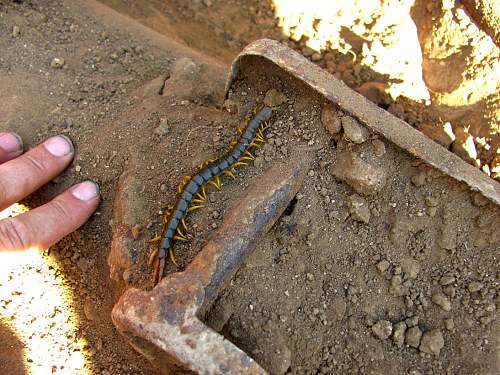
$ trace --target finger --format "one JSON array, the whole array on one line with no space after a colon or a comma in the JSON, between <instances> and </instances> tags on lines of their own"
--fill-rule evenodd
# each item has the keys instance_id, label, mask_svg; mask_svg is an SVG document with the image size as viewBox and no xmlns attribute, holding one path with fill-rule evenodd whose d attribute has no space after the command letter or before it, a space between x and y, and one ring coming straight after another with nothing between
<instances>
[{"instance_id":1,"label":"finger","mask_svg":"<svg viewBox=\"0 0 500 375\"><path fill-rule=\"evenodd\" d=\"M74 186L60 195L50 202L27 213L0 221L0 251L15 251L33 249L46 249L85 223L98 206L99 200L99 189L97 185L89 180Z\"/></svg>"},{"instance_id":2,"label":"finger","mask_svg":"<svg viewBox=\"0 0 500 375\"><path fill-rule=\"evenodd\" d=\"M22 154L23 150L23 143L21 138L17 134L13 133L0 133L0 164L12 159Z\"/></svg>"},{"instance_id":3,"label":"finger","mask_svg":"<svg viewBox=\"0 0 500 375\"><path fill-rule=\"evenodd\" d=\"M72 143L66 136L56 136L50 138L40 145L20 156L6 163L0 164L0 211L24 198L54 178L67 167L73 158L74 150Z\"/></svg>"}]
</instances>

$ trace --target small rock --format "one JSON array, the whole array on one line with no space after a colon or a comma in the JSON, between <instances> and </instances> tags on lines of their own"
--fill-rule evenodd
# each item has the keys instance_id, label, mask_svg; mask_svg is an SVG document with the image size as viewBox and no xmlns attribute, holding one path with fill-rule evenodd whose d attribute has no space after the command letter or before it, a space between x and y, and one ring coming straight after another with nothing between
<instances>
[{"instance_id":1,"label":"small rock","mask_svg":"<svg viewBox=\"0 0 500 375\"><path fill-rule=\"evenodd\" d=\"M413 327L417 326L419 319L417 315L410 317L405 320L405 324L406 323L408 327Z\"/></svg>"},{"instance_id":2,"label":"small rock","mask_svg":"<svg viewBox=\"0 0 500 375\"><path fill-rule=\"evenodd\" d=\"M426 184L426 175L425 171L420 171L411 177L411 181L416 187L420 187Z\"/></svg>"},{"instance_id":3,"label":"small rock","mask_svg":"<svg viewBox=\"0 0 500 375\"><path fill-rule=\"evenodd\" d=\"M272 89L268 91L267 92L264 99L264 103L266 106L275 107L279 106L287 100L287 97L283 94L275 89Z\"/></svg>"},{"instance_id":4,"label":"small rock","mask_svg":"<svg viewBox=\"0 0 500 375\"><path fill-rule=\"evenodd\" d=\"M95 304L95 303L89 298L85 300L83 307L84 313L87 319L91 321L97 320L98 316L96 309Z\"/></svg>"},{"instance_id":5,"label":"small rock","mask_svg":"<svg viewBox=\"0 0 500 375\"><path fill-rule=\"evenodd\" d=\"M349 197L349 207L351 216L354 220L365 223L368 223L371 215L370 210L368 204L364 198L358 195L354 194Z\"/></svg>"},{"instance_id":6,"label":"small rock","mask_svg":"<svg viewBox=\"0 0 500 375\"><path fill-rule=\"evenodd\" d=\"M405 334L407 327L407 325L403 322L399 322L394 325L394 330L392 338L396 346L401 347L403 346L405 338Z\"/></svg>"},{"instance_id":7,"label":"small rock","mask_svg":"<svg viewBox=\"0 0 500 375\"><path fill-rule=\"evenodd\" d=\"M455 282L455 278L454 277L449 275L446 275L441 277L439 283L441 284L439 285L446 286L452 284Z\"/></svg>"},{"instance_id":8,"label":"small rock","mask_svg":"<svg viewBox=\"0 0 500 375\"><path fill-rule=\"evenodd\" d=\"M472 202L475 206L480 207L484 207L488 203L488 199L484 197L481 193L477 192L473 192L471 196Z\"/></svg>"},{"instance_id":9,"label":"small rock","mask_svg":"<svg viewBox=\"0 0 500 375\"><path fill-rule=\"evenodd\" d=\"M137 224L131 229L132 237L135 239L139 238L141 230L141 226Z\"/></svg>"},{"instance_id":10,"label":"small rock","mask_svg":"<svg viewBox=\"0 0 500 375\"><path fill-rule=\"evenodd\" d=\"M386 150L384 142L379 139L375 139L372 141L373 151L375 156L379 157L383 156L386 152Z\"/></svg>"},{"instance_id":11,"label":"small rock","mask_svg":"<svg viewBox=\"0 0 500 375\"><path fill-rule=\"evenodd\" d=\"M307 272L306 277L308 281L313 281L314 279L314 275L312 273L308 273Z\"/></svg>"},{"instance_id":12,"label":"small rock","mask_svg":"<svg viewBox=\"0 0 500 375\"><path fill-rule=\"evenodd\" d=\"M20 30L19 26L15 25L14 25L12 29L12 37L16 37L19 36L20 32Z\"/></svg>"},{"instance_id":13,"label":"small rock","mask_svg":"<svg viewBox=\"0 0 500 375\"><path fill-rule=\"evenodd\" d=\"M401 266L403 271L409 278L414 279L416 278L420 270L420 265L418 261L412 258L406 258L401 262Z\"/></svg>"},{"instance_id":14,"label":"small rock","mask_svg":"<svg viewBox=\"0 0 500 375\"><path fill-rule=\"evenodd\" d=\"M419 328L415 326L408 329L405 336L405 343L410 346L414 348L418 348L420 344L420 341L422 336L422 332Z\"/></svg>"},{"instance_id":15,"label":"small rock","mask_svg":"<svg viewBox=\"0 0 500 375\"><path fill-rule=\"evenodd\" d=\"M61 69L65 64L65 60L62 58L56 58L58 57L52 59L51 64L50 64L52 68L57 69Z\"/></svg>"},{"instance_id":16,"label":"small rock","mask_svg":"<svg viewBox=\"0 0 500 375\"><path fill-rule=\"evenodd\" d=\"M161 184L160 189L161 192L166 192L168 189L167 185L165 184Z\"/></svg>"},{"instance_id":17,"label":"small rock","mask_svg":"<svg viewBox=\"0 0 500 375\"><path fill-rule=\"evenodd\" d=\"M389 338L392 332L392 323L389 321L385 320L381 320L372 326L372 331L376 337L377 337L382 340L385 339Z\"/></svg>"},{"instance_id":18,"label":"small rock","mask_svg":"<svg viewBox=\"0 0 500 375\"><path fill-rule=\"evenodd\" d=\"M376 266L380 273L383 273L389 268L390 264L387 260L380 260L382 261L378 262Z\"/></svg>"},{"instance_id":19,"label":"small rock","mask_svg":"<svg viewBox=\"0 0 500 375\"><path fill-rule=\"evenodd\" d=\"M440 355L440 351L444 345L444 340L441 330L435 329L424 333L422 337L419 349L420 351L428 354L432 354L436 356Z\"/></svg>"},{"instance_id":20,"label":"small rock","mask_svg":"<svg viewBox=\"0 0 500 375\"><path fill-rule=\"evenodd\" d=\"M445 294L440 291L436 291L432 296L432 300L435 304L439 306L445 311L450 311L451 309L451 304L450 300Z\"/></svg>"},{"instance_id":21,"label":"small rock","mask_svg":"<svg viewBox=\"0 0 500 375\"><path fill-rule=\"evenodd\" d=\"M354 153L346 151L337 154L337 160L335 164L332 168L331 173L338 179L345 182L353 188L358 193L364 195L371 195L375 194L385 186L386 182L386 174L384 170L379 167L374 166L366 162Z\"/></svg>"},{"instance_id":22,"label":"small rock","mask_svg":"<svg viewBox=\"0 0 500 375\"><path fill-rule=\"evenodd\" d=\"M368 130L359 124L357 120L349 116L343 116L341 119L342 126L344 130L345 136L347 140L352 142L358 144L365 142L368 138L369 134Z\"/></svg>"},{"instance_id":23,"label":"small rock","mask_svg":"<svg viewBox=\"0 0 500 375\"><path fill-rule=\"evenodd\" d=\"M238 112L238 108L236 102L230 99L226 99L224 102L223 106L229 113L233 113L233 114Z\"/></svg>"},{"instance_id":24,"label":"small rock","mask_svg":"<svg viewBox=\"0 0 500 375\"><path fill-rule=\"evenodd\" d=\"M479 282L475 281L474 281L470 283L469 282L468 289L470 293L472 293L477 292L483 288L483 284Z\"/></svg>"},{"instance_id":25,"label":"small rock","mask_svg":"<svg viewBox=\"0 0 500 375\"><path fill-rule=\"evenodd\" d=\"M434 141L447 148L454 142L456 138L451 125L449 122L442 124L438 124L424 123L416 126L418 129L428 137Z\"/></svg>"},{"instance_id":26,"label":"small rock","mask_svg":"<svg viewBox=\"0 0 500 375\"><path fill-rule=\"evenodd\" d=\"M337 114L332 105L327 104L323 107L321 115L321 121L323 125L331 135L338 134L341 130L341 121Z\"/></svg>"},{"instance_id":27,"label":"small rock","mask_svg":"<svg viewBox=\"0 0 500 375\"><path fill-rule=\"evenodd\" d=\"M344 299L345 298L339 297L334 300L332 304L331 314L332 318L336 321L341 321L343 318L346 312L347 305Z\"/></svg>"},{"instance_id":28,"label":"small rock","mask_svg":"<svg viewBox=\"0 0 500 375\"><path fill-rule=\"evenodd\" d=\"M170 127L167 119L163 119L158 126L154 129L154 133L157 135L162 136L167 135L170 131Z\"/></svg>"},{"instance_id":29,"label":"small rock","mask_svg":"<svg viewBox=\"0 0 500 375\"><path fill-rule=\"evenodd\" d=\"M80 173L82 169L83 168L79 165L76 165L75 167L75 171L76 173Z\"/></svg>"},{"instance_id":30,"label":"small rock","mask_svg":"<svg viewBox=\"0 0 500 375\"><path fill-rule=\"evenodd\" d=\"M445 326L447 330L452 331L454 328L454 322L452 318L449 318L445 320Z\"/></svg>"}]
</instances>

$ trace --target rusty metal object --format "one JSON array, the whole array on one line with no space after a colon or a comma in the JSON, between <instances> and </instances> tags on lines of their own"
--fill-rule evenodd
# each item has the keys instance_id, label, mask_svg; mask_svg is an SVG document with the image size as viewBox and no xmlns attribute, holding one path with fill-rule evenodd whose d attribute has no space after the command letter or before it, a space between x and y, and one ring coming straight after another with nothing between
<instances>
[{"instance_id":1,"label":"rusty metal object","mask_svg":"<svg viewBox=\"0 0 500 375\"><path fill-rule=\"evenodd\" d=\"M254 42L247 46L233 61L229 78L226 85L226 95L238 73L244 58L254 57L268 60L306 84L358 120L373 131L381 135L406 151L459 181L466 183L472 190L479 191L486 197L497 204L500 204L500 184L487 176L478 169L468 164L454 154L441 147L405 122L379 107L351 89L324 70L312 63L296 52L276 41L267 39L262 39Z\"/></svg>"},{"instance_id":2,"label":"rusty metal object","mask_svg":"<svg viewBox=\"0 0 500 375\"><path fill-rule=\"evenodd\" d=\"M254 249L258 240L267 232L280 216L301 187L312 158L303 150L286 163L275 165L254 181L241 198L237 206L230 210L221 226L184 272L172 274L163 279L152 291L143 291L136 289L128 289L115 306L112 313L112 320L120 332L126 336L134 347L165 373L192 373L213 374L224 373L265 374L264 370L252 359L233 344L207 326L200 320L226 283L230 281L248 253Z\"/></svg>"}]
</instances>

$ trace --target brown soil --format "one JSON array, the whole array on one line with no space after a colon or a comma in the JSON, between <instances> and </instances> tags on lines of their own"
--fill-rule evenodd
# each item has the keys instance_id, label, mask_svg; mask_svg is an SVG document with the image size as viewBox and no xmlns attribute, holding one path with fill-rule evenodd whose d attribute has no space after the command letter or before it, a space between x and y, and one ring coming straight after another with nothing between
<instances>
[{"instance_id":1,"label":"brown soil","mask_svg":"<svg viewBox=\"0 0 500 375\"><path fill-rule=\"evenodd\" d=\"M1 373L17 373L33 368L53 373L152 374L158 373L116 333L110 319L111 308L127 283L146 288L151 286L151 270L147 264L151 247L146 241L161 232L163 214L174 199L178 181L205 159L218 156L236 135L235 128L260 104L266 91L273 87L285 93L289 100L277 113L269 133L270 140L253 166L241 170L236 181L227 181L221 191L210 193L210 209L192 215L189 223L195 238L188 244L175 246L181 269L193 257L246 183L267 165L286 156L296 146L318 147L317 161L296 205L266 238L206 319L275 374L289 369L294 373L322 371L328 373L381 371L401 368L442 373L460 368L463 374L479 361L486 373L497 366L492 355L499 338L495 317L498 297L495 225L499 209L470 204L470 192L386 143L386 155L373 157L374 138L360 145L352 145L337 137L332 141L319 121L323 101L268 66L250 67L226 104L226 111L219 107L227 69L194 53L177 65L175 61L188 53L180 47L159 47L158 36L139 29L131 19L107 19L98 5L56 0L50 1L0 2L0 101L0 130L14 130L22 135L28 148L52 134L66 133L78 147L73 166L26 203L36 207L77 181L90 178L100 183L104 202L89 222L81 229L52 248L49 255L8 270L0 276ZM267 35L278 37L270 5L262 2L183 2L150 2L146 5L123 1L104 1L155 29L226 63L249 41ZM353 194L349 187L334 181L329 171L338 151L350 148L388 173L387 192L367 199L372 217L369 224L361 224L348 217L347 196ZM442 330L446 344L435 361L411 348L397 348L389 339L380 341L371 336L371 325L382 319L395 323L416 315L422 332L434 328ZM118 266L112 282L107 260L114 236L129 241L131 270L124 275ZM456 279L447 290L454 288L451 312L443 313L430 300L443 275L449 274ZM37 321L32 306L41 306L50 299L49 285L65 286L67 302L58 302ZM420 274L408 280L400 262L411 256L419 262ZM410 294L396 297L387 291L395 275L400 275ZM423 174L424 184L417 188L409 182L414 174ZM380 275L374 265L387 259L391 266ZM443 327L444 318L453 317L456 327L447 332ZM39 339L49 338L41 356L35 349ZM445 235L454 247L445 251L438 245ZM483 285L472 293L467 290L473 280ZM27 286L35 281L41 292L32 294ZM53 64L54 58L65 59L60 68ZM84 357L83 366L68 361ZM120 211L125 202L133 211ZM487 204L474 195L476 204Z\"/></svg>"}]
</instances>

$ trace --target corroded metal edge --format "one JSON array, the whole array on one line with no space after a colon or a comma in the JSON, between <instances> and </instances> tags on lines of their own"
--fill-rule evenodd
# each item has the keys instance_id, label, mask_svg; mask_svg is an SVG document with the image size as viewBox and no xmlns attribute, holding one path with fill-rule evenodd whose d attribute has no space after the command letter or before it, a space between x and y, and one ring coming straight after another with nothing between
<instances>
[{"instance_id":1,"label":"corroded metal edge","mask_svg":"<svg viewBox=\"0 0 500 375\"><path fill-rule=\"evenodd\" d=\"M246 255L253 251L259 238L269 230L279 218L302 185L312 159L310 153L300 149L287 163L277 163L251 184L235 207L228 212L222 225L184 271L166 276L152 291L142 291L134 288L127 290L113 308L112 319L115 326L129 341L134 348L145 356L157 367L167 374L187 373L216 374L226 373L235 374L267 374L264 370L248 355L202 322L202 318L221 290L229 282L244 260Z\"/></svg>"},{"instance_id":2,"label":"corroded metal edge","mask_svg":"<svg viewBox=\"0 0 500 375\"><path fill-rule=\"evenodd\" d=\"M500 184L487 176L478 169L468 164L460 158L437 144L405 122L379 107L348 87L344 83L311 62L295 51L274 40L262 39L249 44L233 61L228 79L226 83L226 97L239 72L243 58L251 56L263 58L268 60L306 84L343 110L347 112L373 131L379 134L411 154L457 180L466 183L472 190L480 192L486 197L500 206Z\"/></svg>"}]
</instances>

